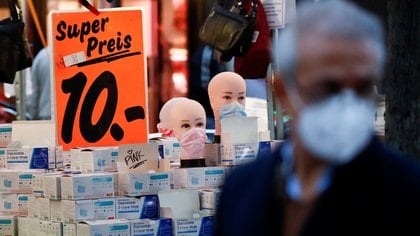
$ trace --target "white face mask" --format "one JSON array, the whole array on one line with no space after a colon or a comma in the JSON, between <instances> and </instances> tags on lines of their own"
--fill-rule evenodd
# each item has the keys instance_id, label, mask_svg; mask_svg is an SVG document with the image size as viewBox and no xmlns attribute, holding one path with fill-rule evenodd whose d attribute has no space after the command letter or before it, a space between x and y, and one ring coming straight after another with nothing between
<instances>
[{"instance_id":1,"label":"white face mask","mask_svg":"<svg viewBox=\"0 0 420 236\"><path fill-rule=\"evenodd\" d=\"M223 106L220 110L220 119L230 117L246 117L247 115L245 111L245 107L239 103L238 102L234 102Z\"/></svg>"},{"instance_id":2,"label":"white face mask","mask_svg":"<svg viewBox=\"0 0 420 236\"><path fill-rule=\"evenodd\" d=\"M320 102L306 106L300 111L297 123L297 132L304 146L312 153L321 159L331 163L342 164L348 162L358 155L367 145L371 138L373 131L375 108L374 102L359 97L351 90L346 90L334 96Z\"/></svg>"}]
</instances>

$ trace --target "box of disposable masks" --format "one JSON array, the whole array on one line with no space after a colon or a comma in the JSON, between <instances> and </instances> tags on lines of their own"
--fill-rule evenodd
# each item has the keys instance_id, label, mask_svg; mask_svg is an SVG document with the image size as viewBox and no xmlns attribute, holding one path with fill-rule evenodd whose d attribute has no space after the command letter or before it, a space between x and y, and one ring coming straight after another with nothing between
<instances>
[{"instance_id":1,"label":"box of disposable masks","mask_svg":"<svg viewBox=\"0 0 420 236\"><path fill-rule=\"evenodd\" d=\"M214 217L212 216L205 216L203 217L190 218L182 219L174 219L174 235L177 236L198 236L196 235L202 236L213 235L214 231Z\"/></svg>"},{"instance_id":2,"label":"box of disposable masks","mask_svg":"<svg viewBox=\"0 0 420 236\"><path fill-rule=\"evenodd\" d=\"M30 196L30 194L1 194L0 197L0 213L9 214L27 215L28 213L28 204Z\"/></svg>"},{"instance_id":3,"label":"box of disposable masks","mask_svg":"<svg viewBox=\"0 0 420 236\"><path fill-rule=\"evenodd\" d=\"M96 148L81 149L79 153L78 152L78 157L79 161L75 162L79 164L78 168L81 170L84 170L88 172L112 171L117 171L118 147L94 147Z\"/></svg>"},{"instance_id":4,"label":"box of disposable masks","mask_svg":"<svg viewBox=\"0 0 420 236\"><path fill-rule=\"evenodd\" d=\"M131 235L134 236L172 236L173 234L172 219L168 218L163 218L161 219L157 219L153 220L149 219L131 220Z\"/></svg>"},{"instance_id":5,"label":"box of disposable masks","mask_svg":"<svg viewBox=\"0 0 420 236\"><path fill-rule=\"evenodd\" d=\"M8 149L5 148L0 148L0 168L7 168L7 154L6 150Z\"/></svg>"},{"instance_id":6,"label":"box of disposable masks","mask_svg":"<svg viewBox=\"0 0 420 236\"><path fill-rule=\"evenodd\" d=\"M115 184L114 179L115 175L111 173L92 173L90 174L79 174L63 175L61 178L61 191L62 199L76 200L98 198L109 197L113 197L115 193Z\"/></svg>"},{"instance_id":7,"label":"box of disposable masks","mask_svg":"<svg viewBox=\"0 0 420 236\"><path fill-rule=\"evenodd\" d=\"M50 217L51 221L55 221L60 222L62 221L62 209L61 200L54 200L50 199Z\"/></svg>"},{"instance_id":8,"label":"box of disposable masks","mask_svg":"<svg viewBox=\"0 0 420 236\"><path fill-rule=\"evenodd\" d=\"M17 217L13 215L0 215L0 235L9 236L17 236Z\"/></svg>"},{"instance_id":9,"label":"box of disposable masks","mask_svg":"<svg viewBox=\"0 0 420 236\"><path fill-rule=\"evenodd\" d=\"M157 195L145 195L147 196L135 197L120 197L116 198L116 217L119 219L144 219L146 218L151 219L155 219L159 218L160 214L160 205L159 200Z\"/></svg>"},{"instance_id":10,"label":"box of disposable masks","mask_svg":"<svg viewBox=\"0 0 420 236\"><path fill-rule=\"evenodd\" d=\"M84 221L77 224L77 235L90 236L130 236L130 223L128 220L118 219L112 220L94 220Z\"/></svg>"},{"instance_id":11,"label":"box of disposable masks","mask_svg":"<svg viewBox=\"0 0 420 236\"><path fill-rule=\"evenodd\" d=\"M18 234L16 235L23 236L34 236L39 235L36 233L40 230L38 228L39 226L39 219L30 217L23 216L19 216L18 219Z\"/></svg>"},{"instance_id":12,"label":"box of disposable masks","mask_svg":"<svg viewBox=\"0 0 420 236\"><path fill-rule=\"evenodd\" d=\"M181 155L181 147L179 141L175 138L161 138L160 141L162 145L163 153L162 151L161 155L163 154L162 158L167 159L179 159Z\"/></svg>"},{"instance_id":13,"label":"box of disposable masks","mask_svg":"<svg viewBox=\"0 0 420 236\"><path fill-rule=\"evenodd\" d=\"M38 219L43 220L51 220L51 208L50 199L42 198L36 198L38 209Z\"/></svg>"},{"instance_id":14,"label":"box of disposable masks","mask_svg":"<svg viewBox=\"0 0 420 236\"><path fill-rule=\"evenodd\" d=\"M11 170L5 169L0 171L0 192L3 193L32 193L32 178L34 174L44 173L44 171L42 170Z\"/></svg>"},{"instance_id":15,"label":"box of disposable masks","mask_svg":"<svg viewBox=\"0 0 420 236\"><path fill-rule=\"evenodd\" d=\"M7 157L6 162L6 167L9 169L54 169L57 167L56 158L56 147L22 147L20 148L7 148L6 153Z\"/></svg>"},{"instance_id":16,"label":"box of disposable masks","mask_svg":"<svg viewBox=\"0 0 420 236\"><path fill-rule=\"evenodd\" d=\"M160 172L156 173L118 173L118 186L120 195L133 196L138 196L150 194L155 194L161 190L166 190L170 189L170 172Z\"/></svg>"},{"instance_id":17,"label":"box of disposable masks","mask_svg":"<svg viewBox=\"0 0 420 236\"><path fill-rule=\"evenodd\" d=\"M61 208L62 220L63 222L74 223L78 222L78 221L94 219L94 213L93 204L92 200L75 200L77 201L69 200L61 200Z\"/></svg>"},{"instance_id":18,"label":"box of disposable masks","mask_svg":"<svg viewBox=\"0 0 420 236\"><path fill-rule=\"evenodd\" d=\"M46 198L53 199L61 199L61 175L59 174L47 174L42 176L43 181L42 179L44 197Z\"/></svg>"},{"instance_id":19,"label":"box of disposable masks","mask_svg":"<svg viewBox=\"0 0 420 236\"><path fill-rule=\"evenodd\" d=\"M184 188L217 188L221 187L224 181L226 171L226 167L202 167L198 168L176 168L172 170L173 180L173 184L175 189Z\"/></svg>"},{"instance_id":20,"label":"box of disposable masks","mask_svg":"<svg viewBox=\"0 0 420 236\"><path fill-rule=\"evenodd\" d=\"M230 117L221 119L221 146L220 144L221 152L221 165L239 165L256 159L258 154L259 141L258 139L259 137L257 125L257 117Z\"/></svg>"},{"instance_id":21,"label":"box of disposable masks","mask_svg":"<svg viewBox=\"0 0 420 236\"><path fill-rule=\"evenodd\" d=\"M64 221L63 226L63 236L77 236L77 228L76 230L77 224L75 223L65 223Z\"/></svg>"},{"instance_id":22,"label":"box of disposable masks","mask_svg":"<svg viewBox=\"0 0 420 236\"><path fill-rule=\"evenodd\" d=\"M53 236L62 236L62 222L44 221L41 220L39 223L39 231L38 235Z\"/></svg>"},{"instance_id":23,"label":"box of disposable masks","mask_svg":"<svg viewBox=\"0 0 420 236\"><path fill-rule=\"evenodd\" d=\"M115 219L116 215L115 211L116 209L116 205L115 198L99 198L101 199L96 199L92 200L93 204L94 219L100 220L101 219Z\"/></svg>"},{"instance_id":24,"label":"box of disposable masks","mask_svg":"<svg viewBox=\"0 0 420 236\"><path fill-rule=\"evenodd\" d=\"M4 124L0 124L0 147L6 147L11 143L12 139L12 125L11 123L8 123Z\"/></svg>"}]
</instances>

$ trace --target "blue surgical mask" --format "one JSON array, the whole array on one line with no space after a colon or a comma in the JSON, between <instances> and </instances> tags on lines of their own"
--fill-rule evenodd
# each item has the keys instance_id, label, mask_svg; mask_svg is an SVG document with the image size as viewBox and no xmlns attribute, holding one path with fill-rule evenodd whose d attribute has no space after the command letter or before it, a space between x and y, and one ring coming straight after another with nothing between
<instances>
[{"instance_id":1,"label":"blue surgical mask","mask_svg":"<svg viewBox=\"0 0 420 236\"><path fill-rule=\"evenodd\" d=\"M303 144L308 150L319 158L328 162L338 164L342 164L348 162L358 155L368 144L372 136L373 132L375 108L374 102L359 96L352 90L345 90L340 93L327 99L317 103L304 106L300 111L297 123L297 133Z\"/></svg>"},{"instance_id":2,"label":"blue surgical mask","mask_svg":"<svg viewBox=\"0 0 420 236\"><path fill-rule=\"evenodd\" d=\"M237 102L234 102L221 107L220 112L220 119L226 118L229 117L246 117L247 115L245 111L245 107Z\"/></svg>"}]
</instances>

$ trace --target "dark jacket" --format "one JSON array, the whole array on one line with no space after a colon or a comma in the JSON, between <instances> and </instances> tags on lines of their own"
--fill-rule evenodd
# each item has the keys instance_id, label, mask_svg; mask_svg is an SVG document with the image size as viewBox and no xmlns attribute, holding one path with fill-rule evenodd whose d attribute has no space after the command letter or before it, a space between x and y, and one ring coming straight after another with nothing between
<instances>
[{"instance_id":1,"label":"dark jacket","mask_svg":"<svg viewBox=\"0 0 420 236\"><path fill-rule=\"evenodd\" d=\"M300 235L420 235L420 220L418 216L420 212L420 170L418 164L388 149L381 143L374 138L369 146L356 158L349 163L335 169L330 187L320 196L305 222ZM242 236L249 235L280 235L281 229L283 207L274 193L281 187L278 181L274 181L275 172L282 160L279 150L270 158L262 158L233 170L226 180L216 214L216 235Z\"/></svg>"}]
</instances>

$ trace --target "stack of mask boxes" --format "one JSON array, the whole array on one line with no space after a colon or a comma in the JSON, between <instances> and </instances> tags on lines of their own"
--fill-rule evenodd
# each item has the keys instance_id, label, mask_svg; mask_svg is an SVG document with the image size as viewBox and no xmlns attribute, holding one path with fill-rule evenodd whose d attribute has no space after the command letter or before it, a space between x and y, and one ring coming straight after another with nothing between
<instances>
[{"instance_id":1,"label":"stack of mask boxes","mask_svg":"<svg viewBox=\"0 0 420 236\"><path fill-rule=\"evenodd\" d=\"M2 124L0 128L0 206L0 235L18 235L18 217L27 217L30 206L30 201L33 197L33 186L34 176L43 174L61 165L60 158L61 149L54 147L19 147L15 144L11 143L12 124Z\"/></svg>"},{"instance_id":2,"label":"stack of mask boxes","mask_svg":"<svg viewBox=\"0 0 420 236\"><path fill-rule=\"evenodd\" d=\"M29 201L28 213L26 217L19 217L18 230L19 235L55 235L59 236L64 235L77 235L77 224L83 221L104 220L101 225L101 229L112 228L111 226L120 227L120 222L115 222L115 203L116 181L117 177L115 160L118 155L116 148L98 148L98 150L90 149L88 150L80 149L69 151L70 159L75 161L69 170L64 171L56 169L56 171L34 175L32 191L33 194ZM84 166L79 165L78 158L84 158L83 162ZM82 155L79 153L87 153Z\"/></svg>"}]
</instances>

